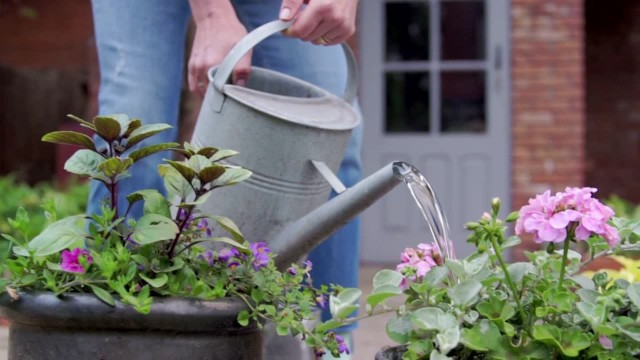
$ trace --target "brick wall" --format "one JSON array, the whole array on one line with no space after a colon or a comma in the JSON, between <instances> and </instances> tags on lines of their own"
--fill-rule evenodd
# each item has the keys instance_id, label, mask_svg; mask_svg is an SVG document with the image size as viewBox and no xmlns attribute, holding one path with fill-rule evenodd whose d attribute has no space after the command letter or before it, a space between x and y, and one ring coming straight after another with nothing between
<instances>
[{"instance_id":1,"label":"brick wall","mask_svg":"<svg viewBox=\"0 0 640 360\"><path fill-rule=\"evenodd\" d=\"M619 0L607 2L596 0L587 0L585 9L586 29L586 65L587 153L586 182L600 189L598 196L607 196L614 193L634 202L640 202L640 145L640 3L636 0Z\"/></svg>"},{"instance_id":2,"label":"brick wall","mask_svg":"<svg viewBox=\"0 0 640 360\"><path fill-rule=\"evenodd\" d=\"M512 4L512 45L513 173L513 208L521 206L531 196L547 188L560 190L569 185L578 186L584 184L584 154L585 132L583 48L583 11L582 0L547 1L535 0L514 0Z\"/></svg>"},{"instance_id":3,"label":"brick wall","mask_svg":"<svg viewBox=\"0 0 640 360\"><path fill-rule=\"evenodd\" d=\"M583 47L584 31L583 0L512 0L512 133L512 209L522 207L530 197L547 189L562 190L566 186L580 186L584 184L585 124Z\"/></svg>"}]
</instances>

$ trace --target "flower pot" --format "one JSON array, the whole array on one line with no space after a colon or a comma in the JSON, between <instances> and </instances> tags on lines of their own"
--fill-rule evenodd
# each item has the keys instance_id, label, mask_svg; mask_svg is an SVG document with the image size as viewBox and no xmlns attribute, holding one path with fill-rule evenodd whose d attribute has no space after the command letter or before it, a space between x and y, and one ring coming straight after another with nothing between
<instances>
[{"instance_id":1,"label":"flower pot","mask_svg":"<svg viewBox=\"0 0 640 360\"><path fill-rule=\"evenodd\" d=\"M388 346L383 348L378 352L377 352L375 356L375 360L402 360L402 355L406 350L406 346L398 346L390 347Z\"/></svg>"},{"instance_id":2,"label":"flower pot","mask_svg":"<svg viewBox=\"0 0 640 360\"><path fill-rule=\"evenodd\" d=\"M236 322L237 313L246 307L240 299L231 298L212 301L202 301L180 298L155 298L149 315L138 313L130 306L117 302L115 307L109 306L91 294L67 294L58 297L51 293L42 292L37 293L20 293L19 300L13 300L6 294L0 295L0 314L10 320L9 335L9 359L61 359L71 357L82 359L154 359L216 359L225 360L262 359L262 337L256 325L243 327Z\"/></svg>"}]
</instances>

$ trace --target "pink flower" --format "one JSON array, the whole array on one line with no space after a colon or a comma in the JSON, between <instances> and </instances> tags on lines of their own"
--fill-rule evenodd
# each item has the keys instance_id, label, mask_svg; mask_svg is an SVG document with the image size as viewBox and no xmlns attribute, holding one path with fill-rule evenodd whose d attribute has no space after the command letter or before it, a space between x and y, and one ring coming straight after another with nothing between
<instances>
[{"instance_id":1,"label":"pink flower","mask_svg":"<svg viewBox=\"0 0 640 360\"><path fill-rule=\"evenodd\" d=\"M81 258L84 258L87 264L91 264L93 260L88 251L80 248L76 248L70 251L66 250L62 250L61 257L62 258L61 269L64 271L74 273L84 273L86 270L80 261Z\"/></svg>"},{"instance_id":2,"label":"pink flower","mask_svg":"<svg viewBox=\"0 0 640 360\"><path fill-rule=\"evenodd\" d=\"M619 236L616 230L606 223L614 216L613 210L590 196L598 190L594 188L571 188L567 187L564 192L559 192L552 197L548 191L529 200L529 204L522 207L519 214L519 218L516 224L516 234L527 233L533 233L536 243L553 242L561 242L565 240L569 229L573 227L576 240L584 241L593 235L603 236L612 247L619 241Z\"/></svg>"},{"instance_id":3,"label":"pink flower","mask_svg":"<svg viewBox=\"0 0 640 360\"><path fill-rule=\"evenodd\" d=\"M599 342L603 348L609 350L613 349L613 343L611 339L604 335L600 335L599 338Z\"/></svg>"},{"instance_id":4,"label":"pink flower","mask_svg":"<svg viewBox=\"0 0 640 360\"><path fill-rule=\"evenodd\" d=\"M396 270L404 275L411 280L421 280L433 267L438 266L441 259L439 252L435 246L427 244L419 244L417 248L406 248L404 252L401 255L401 263L397 265Z\"/></svg>"}]
</instances>

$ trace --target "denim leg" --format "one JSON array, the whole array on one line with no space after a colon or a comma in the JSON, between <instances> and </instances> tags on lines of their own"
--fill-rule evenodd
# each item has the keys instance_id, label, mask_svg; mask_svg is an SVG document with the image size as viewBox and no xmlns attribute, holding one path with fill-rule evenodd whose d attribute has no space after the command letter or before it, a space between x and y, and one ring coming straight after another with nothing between
<instances>
[{"instance_id":1,"label":"denim leg","mask_svg":"<svg viewBox=\"0 0 640 360\"><path fill-rule=\"evenodd\" d=\"M339 95L344 92L346 80L346 62L341 46L324 47L293 39L277 34L260 43L253 51L253 64L285 73L307 81ZM360 222L357 218L346 225L310 253L309 258L313 263L312 277L316 286L332 283L347 287L358 287L360 232ZM240 19L249 30L277 18L281 0L235 0L234 5ZM353 131L337 176L349 188L359 181L362 175L361 157L362 125ZM324 319L330 318L330 313L326 310L323 314ZM352 330L353 326L341 330Z\"/></svg>"},{"instance_id":2,"label":"denim leg","mask_svg":"<svg viewBox=\"0 0 640 360\"><path fill-rule=\"evenodd\" d=\"M125 113L132 118L141 118L144 124L159 123L168 123L174 127L153 137L152 142L168 142L176 140L181 88L183 73L185 40L190 11L188 1L124 0L93 0L92 4L100 70L99 114ZM127 204L125 196L136 190L151 188L163 191L164 187L157 171L157 165L171 154L163 152L148 157L135 165L131 170L132 176L119 183L119 204L124 208ZM91 186L88 212L95 212L99 210L99 202L109 196L104 186L96 181L92 181ZM141 211L138 207L131 215L139 217Z\"/></svg>"}]
</instances>

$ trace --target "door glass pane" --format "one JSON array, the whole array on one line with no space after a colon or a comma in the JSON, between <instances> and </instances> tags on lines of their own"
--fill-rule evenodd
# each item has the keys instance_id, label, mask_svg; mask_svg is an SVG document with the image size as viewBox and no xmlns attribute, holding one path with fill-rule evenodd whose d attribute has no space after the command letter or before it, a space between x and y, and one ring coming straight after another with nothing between
<instances>
[{"instance_id":1,"label":"door glass pane","mask_svg":"<svg viewBox=\"0 0 640 360\"><path fill-rule=\"evenodd\" d=\"M483 1L443 1L441 4L441 55L443 60L480 60L485 58L485 9Z\"/></svg>"},{"instance_id":2,"label":"door glass pane","mask_svg":"<svg viewBox=\"0 0 640 360\"><path fill-rule=\"evenodd\" d=\"M427 2L413 2L400 2L386 3L386 60L391 61L414 60L429 60L429 10Z\"/></svg>"},{"instance_id":3,"label":"door glass pane","mask_svg":"<svg viewBox=\"0 0 640 360\"><path fill-rule=\"evenodd\" d=\"M486 131L485 78L485 74L481 71L469 71L465 72L441 72L441 132L482 132Z\"/></svg>"},{"instance_id":4,"label":"door glass pane","mask_svg":"<svg viewBox=\"0 0 640 360\"><path fill-rule=\"evenodd\" d=\"M386 132L428 132L430 128L429 124L430 120L429 95L430 91L429 76L428 72L388 72L386 76Z\"/></svg>"}]
</instances>

